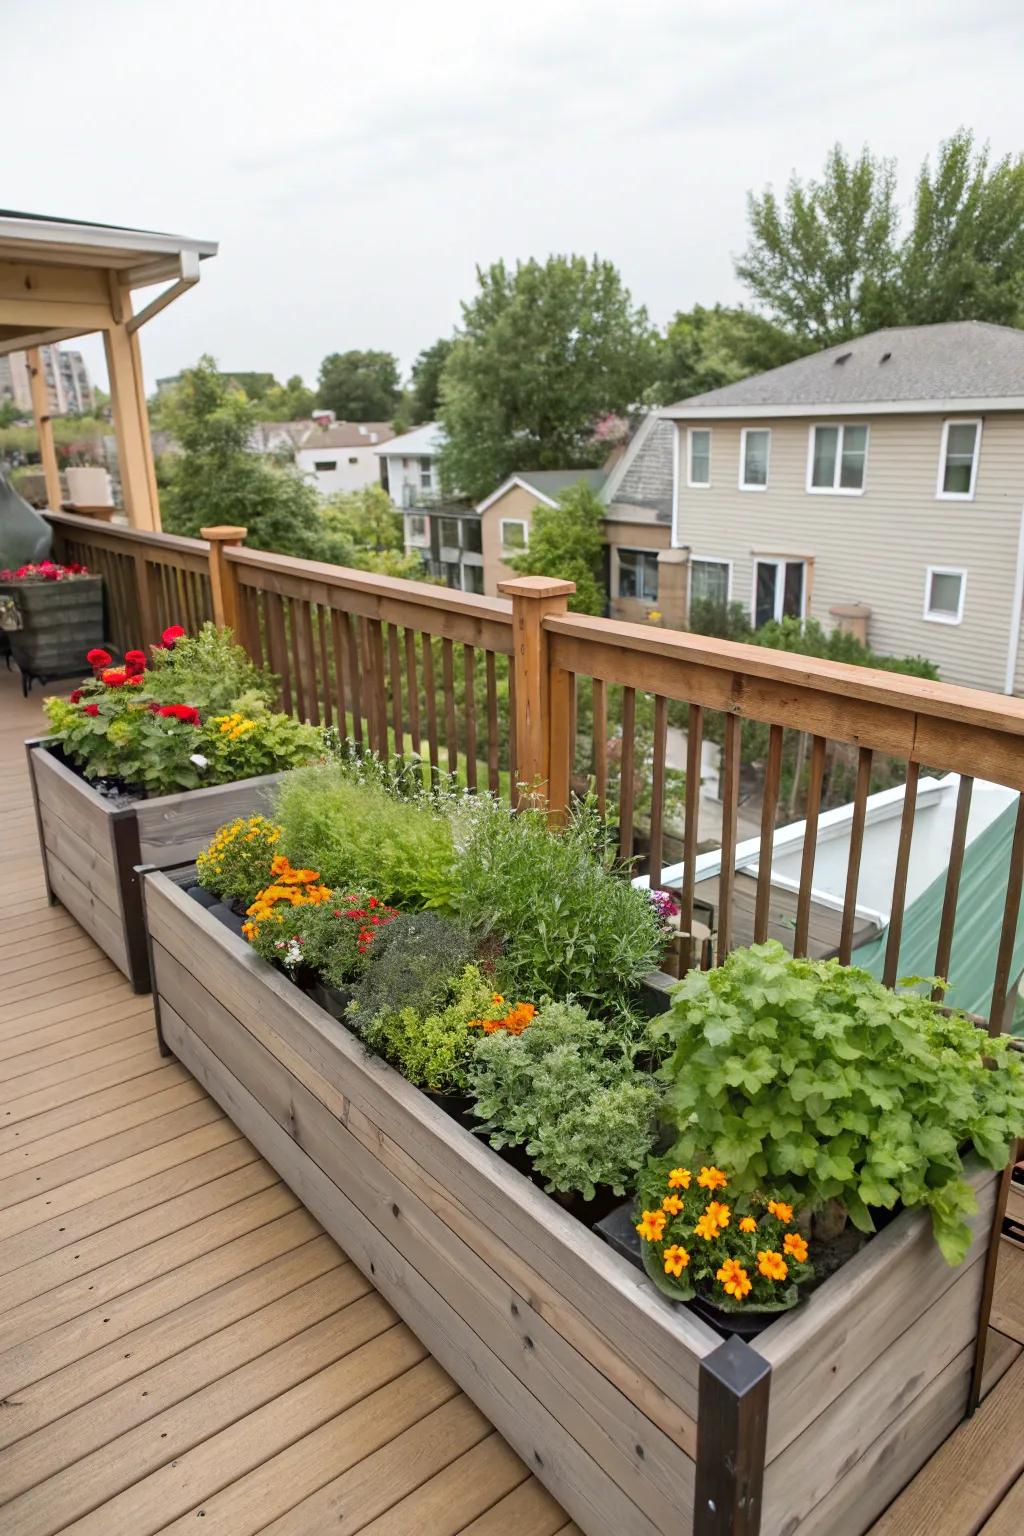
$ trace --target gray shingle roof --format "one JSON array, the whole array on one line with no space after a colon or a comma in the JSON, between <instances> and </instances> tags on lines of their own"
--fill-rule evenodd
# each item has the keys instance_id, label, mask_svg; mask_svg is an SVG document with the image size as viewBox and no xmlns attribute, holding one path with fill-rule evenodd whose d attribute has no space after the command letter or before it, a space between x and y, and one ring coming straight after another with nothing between
<instances>
[{"instance_id":1,"label":"gray shingle roof","mask_svg":"<svg viewBox=\"0 0 1024 1536\"><path fill-rule=\"evenodd\" d=\"M549 498L554 498L562 491L577 484L581 480L597 492L607 477L603 469L569 469L557 470L520 471L515 476L540 494Z\"/></svg>"},{"instance_id":2,"label":"gray shingle roof","mask_svg":"<svg viewBox=\"0 0 1024 1536\"><path fill-rule=\"evenodd\" d=\"M921 326L883 329L730 385L700 394L678 403L688 407L786 406L986 399L1024 396L1024 331L974 320Z\"/></svg>"}]
</instances>

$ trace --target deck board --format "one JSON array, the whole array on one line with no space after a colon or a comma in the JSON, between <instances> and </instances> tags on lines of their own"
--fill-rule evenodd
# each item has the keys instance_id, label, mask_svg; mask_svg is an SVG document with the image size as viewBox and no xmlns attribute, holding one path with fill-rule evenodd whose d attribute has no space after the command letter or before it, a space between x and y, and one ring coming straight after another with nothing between
<instances>
[{"instance_id":1,"label":"deck board","mask_svg":"<svg viewBox=\"0 0 1024 1536\"><path fill-rule=\"evenodd\" d=\"M0 1528L26 1536L143 1536L194 1531L201 1513L203 1536L369 1532L374 1536L580 1536L558 1505L185 1069L156 1052L150 1000L138 996L64 910L46 903L22 744L42 726L38 700L21 700L14 675L0 673L0 831L8 857L6 890L0 897L0 1401Z\"/></svg>"}]
</instances>

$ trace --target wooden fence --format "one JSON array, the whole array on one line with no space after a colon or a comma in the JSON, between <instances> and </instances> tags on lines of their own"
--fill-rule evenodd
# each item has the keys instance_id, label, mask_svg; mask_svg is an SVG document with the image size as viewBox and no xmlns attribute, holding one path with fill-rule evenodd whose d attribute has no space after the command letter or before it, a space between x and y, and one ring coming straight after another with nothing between
<instances>
[{"instance_id":1,"label":"wooden fence","mask_svg":"<svg viewBox=\"0 0 1024 1536\"><path fill-rule=\"evenodd\" d=\"M905 786L884 977L891 986L897 977L920 768L962 774L935 957L935 975L948 975L974 777L1024 790L1024 700L674 631L569 614L571 584L532 576L504 583L497 600L245 548L243 528L208 528L205 540L179 539L51 513L60 554L101 570L107 578L110 637L122 646L153 641L168 622L193 626L209 616L231 626L252 655L282 677L282 707L327 725L381 754L418 755L471 789L485 787L517 799L519 785L542 791L557 822L576 790L588 785L618 824L622 857L636 855L636 829L642 826L652 887L662 884L666 821L673 815L682 828L681 929L693 933L697 855L701 848L700 763L704 738L721 744L721 853L715 945L719 962L734 947L735 859L744 741L757 740L761 846L753 920L754 939L768 935L773 840L785 772L798 775L806 825L791 944L797 956L808 950L818 824L828 780L839 764L848 772L853 806L849 861L837 952L847 962L853 947L867 800L877 762L898 763ZM990 1013L993 1030L1002 1027L1015 978L1011 973L1024 869L1024 801L1018 800ZM667 765L669 730L673 721L686 735L686 785L677 794ZM682 966L698 959L684 938Z\"/></svg>"}]
</instances>

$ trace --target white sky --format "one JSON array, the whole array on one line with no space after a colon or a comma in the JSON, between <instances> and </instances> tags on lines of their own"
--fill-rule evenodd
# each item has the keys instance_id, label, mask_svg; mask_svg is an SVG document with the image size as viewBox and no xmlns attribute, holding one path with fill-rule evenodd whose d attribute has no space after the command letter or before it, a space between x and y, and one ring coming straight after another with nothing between
<instances>
[{"instance_id":1,"label":"white sky","mask_svg":"<svg viewBox=\"0 0 1024 1536\"><path fill-rule=\"evenodd\" d=\"M220 256L204 263L201 285L144 328L142 342L148 383L212 351L222 367L314 376L325 352L366 346L392 350L406 368L418 351L451 329L474 285L474 264L571 250L611 258L658 324L692 303L740 298L730 260L745 244L745 192L817 172L833 140L898 156L905 196L921 159L961 123L1000 154L1023 149L1024 5L1012 0L850 0L844 5L791 0L566 0L390 0L385 4L288 0L0 0L4 133L0 202L10 208L172 231L220 241Z\"/></svg>"}]
</instances>

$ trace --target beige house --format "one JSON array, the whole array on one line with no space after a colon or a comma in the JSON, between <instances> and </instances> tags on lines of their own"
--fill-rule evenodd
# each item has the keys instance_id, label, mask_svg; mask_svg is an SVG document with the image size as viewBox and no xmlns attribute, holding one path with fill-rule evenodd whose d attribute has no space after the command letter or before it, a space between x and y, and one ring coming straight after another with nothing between
<instances>
[{"instance_id":1,"label":"beige house","mask_svg":"<svg viewBox=\"0 0 1024 1536\"><path fill-rule=\"evenodd\" d=\"M993 690L1024 693L1021 616L1024 593L1024 331L972 321L881 331L665 409L661 415L674 434L674 544L687 563L686 609L699 597L740 602L757 625L790 614L852 629L883 655L925 655L937 665L943 679Z\"/></svg>"},{"instance_id":2,"label":"beige house","mask_svg":"<svg viewBox=\"0 0 1024 1536\"><path fill-rule=\"evenodd\" d=\"M483 571L483 591L495 596L499 582L514 577L516 573L508 561L528 548L534 513L539 505L554 507L559 493L582 481L599 492L606 478L604 470L571 470L522 471L511 476L475 508L479 516Z\"/></svg>"}]
</instances>

